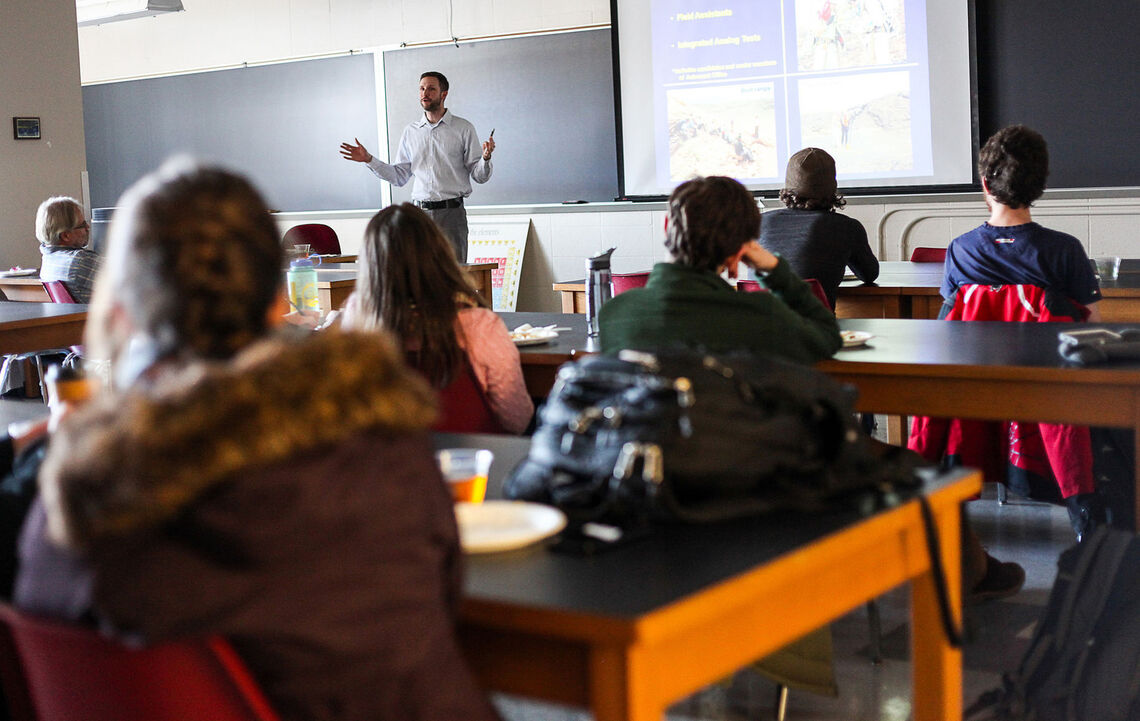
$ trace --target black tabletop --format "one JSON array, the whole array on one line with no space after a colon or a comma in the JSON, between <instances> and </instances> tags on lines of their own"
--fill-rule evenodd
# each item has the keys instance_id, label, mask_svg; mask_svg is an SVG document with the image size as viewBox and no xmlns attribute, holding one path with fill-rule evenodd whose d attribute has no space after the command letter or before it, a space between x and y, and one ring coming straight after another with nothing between
<instances>
[{"instance_id":1,"label":"black tabletop","mask_svg":"<svg viewBox=\"0 0 1140 721\"><path fill-rule=\"evenodd\" d=\"M1058 355L1058 333L1067 329L1103 327L1113 329L1140 328L1139 324L1029 323L986 321L950 321L907 319L841 319L838 324L842 330L857 330L871 333L873 337L864 347L840 350L834 360L848 362L949 365L982 367L1075 368ZM585 316L581 314L539 313L500 313L509 329L525 323L537 326L555 325L572 328L550 344L520 348L520 353L541 356L560 355L564 360L582 352L593 352L598 348L596 342L587 342ZM1089 367L1121 370L1140 369L1140 363L1116 362Z\"/></svg>"},{"instance_id":2,"label":"black tabletop","mask_svg":"<svg viewBox=\"0 0 1140 721\"><path fill-rule=\"evenodd\" d=\"M0 301L0 324L73 315L87 312L88 308L87 304L75 304L46 302L42 303L26 302Z\"/></svg>"},{"instance_id":3,"label":"black tabletop","mask_svg":"<svg viewBox=\"0 0 1140 721\"><path fill-rule=\"evenodd\" d=\"M841 329L870 332L873 336L864 347L840 350L834 360L848 362L953 365L983 368L1012 367L1069 369L1078 367L1060 358L1058 334L1066 329L1103 327L1118 330L1125 328L1140 328L1137 324L1030 323L991 321L950 321L907 319L844 319L839 322ZM1116 362L1089 367L1098 369L1140 370L1140 363Z\"/></svg>"},{"instance_id":4,"label":"black tabletop","mask_svg":"<svg viewBox=\"0 0 1140 721\"><path fill-rule=\"evenodd\" d=\"M510 552L466 555L466 596L486 601L500 601L534 607L624 618L639 616L767 562L860 520L854 510L821 514L783 513L718 523L662 525L646 536L619 547L593 555L577 555L552 551L546 543ZM496 455L489 479L489 497L500 497L503 479L528 452L528 438L467 434L436 434L435 447L474 447L491 449ZM958 472L927 481L927 492L963 475Z\"/></svg>"}]
</instances>

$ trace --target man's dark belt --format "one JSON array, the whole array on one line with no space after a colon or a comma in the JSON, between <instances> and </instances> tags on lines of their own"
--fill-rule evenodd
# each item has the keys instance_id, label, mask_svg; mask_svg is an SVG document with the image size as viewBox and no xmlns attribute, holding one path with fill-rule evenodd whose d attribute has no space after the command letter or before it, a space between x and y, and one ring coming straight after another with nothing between
<instances>
[{"instance_id":1,"label":"man's dark belt","mask_svg":"<svg viewBox=\"0 0 1140 721\"><path fill-rule=\"evenodd\" d=\"M463 207L463 197L457 197L449 199L437 201L413 201L413 204L425 210L430 210L449 209Z\"/></svg>"}]
</instances>

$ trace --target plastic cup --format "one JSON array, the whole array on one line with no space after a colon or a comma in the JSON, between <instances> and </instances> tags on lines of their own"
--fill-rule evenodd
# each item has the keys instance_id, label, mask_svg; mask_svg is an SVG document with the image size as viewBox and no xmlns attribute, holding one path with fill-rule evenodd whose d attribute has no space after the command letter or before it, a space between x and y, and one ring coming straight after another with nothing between
<instances>
[{"instance_id":1,"label":"plastic cup","mask_svg":"<svg viewBox=\"0 0 1140 721\"><path fill-rule=\"evenodd\" d=\"M1093 260L1098 277L1103 280L1117 280L1119 273L1120 261L1120 257L1098 257Z\"/></svg>"},{"instance_id":2,"label":"plastic cup","mask_svg":"<svg viewBox=\"0 0 1140 721\"><path fill-rule=\"evenodd\" d=\"M489 470L493 459L493 453L488 449L444 449L437 452L436 457L442 474L450 488L454 502L481 503L485 498Z\"/></svg>"}]
</instances>

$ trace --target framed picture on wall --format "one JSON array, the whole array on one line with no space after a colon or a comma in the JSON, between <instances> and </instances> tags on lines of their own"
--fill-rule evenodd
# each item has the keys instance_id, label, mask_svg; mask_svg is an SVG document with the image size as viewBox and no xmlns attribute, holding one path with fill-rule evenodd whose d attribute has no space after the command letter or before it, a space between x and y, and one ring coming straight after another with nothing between
<instances>
[{"instance_id":1,"label":"framed picture on wall","mask_svg":"<svg viewBox=\"0 0 1140 721\"><path fill-rule=\"evenodd\" d=\"M41 134L40 117L13 117L13 126L14 138L18 140L23 139L41 139Z\"/></svg>"}]
</instances>

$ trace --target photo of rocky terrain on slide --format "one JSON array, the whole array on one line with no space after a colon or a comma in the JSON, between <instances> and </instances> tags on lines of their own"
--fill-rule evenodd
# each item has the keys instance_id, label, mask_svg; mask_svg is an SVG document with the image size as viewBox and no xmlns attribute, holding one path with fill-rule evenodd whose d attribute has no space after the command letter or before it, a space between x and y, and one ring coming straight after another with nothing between
<instances>
[{"instance_id":1,"label":"photo of rocky terrain on slide","mask_svg":"<svg viewBox=\"0 0 1140 721\"><path fill-rule=\"evenodd\" d=\"M776 178L778 174L774 94L772 83L738 86L720 86L671 90L667 92L667 111L669 134L670 180L683 181L697 175L724 175L740 179Z\"/></svg>"},{"instance_id":2,"label":"photo of rocky terrain on slide","mask_svg":"<svg viewBox=\"0 0 1140 721\"><path fill-rule=\"evenodd\" d=\"M897 64L906 61L906 39L903 0L797 0L795 13L798 62L800 71Z\"/></svg>"},{"instance_id":3,"label":"photo of rocky terrain on slide","mask_svg":"<svg viewBox=\"0 0 1140 721\"><path fill-rule=\"evenodd\" d=\"M802 145L824 148L835 158L839 174L909 171L915 169L911 136L911 111L908 72L887 72L799 81Z\"/></svg>"}]
</instances>

